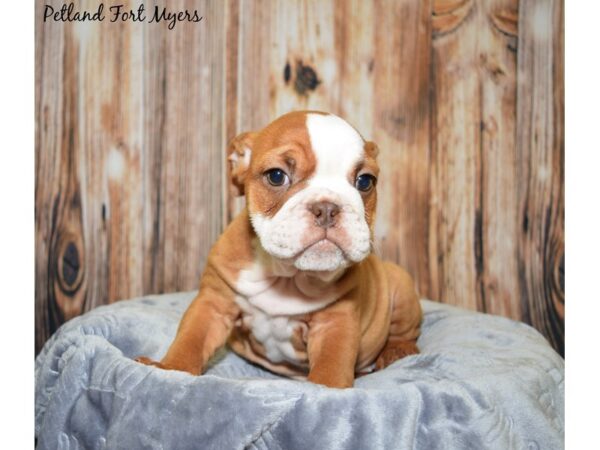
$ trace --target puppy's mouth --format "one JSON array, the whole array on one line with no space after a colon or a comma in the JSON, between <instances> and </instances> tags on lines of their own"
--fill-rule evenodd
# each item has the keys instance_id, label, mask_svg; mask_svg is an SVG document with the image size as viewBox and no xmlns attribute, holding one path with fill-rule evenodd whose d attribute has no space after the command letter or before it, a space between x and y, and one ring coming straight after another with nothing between
<instances>
[{"instance_id":1,"label":"puppy's mouth","mask_svg":"<svg viewBox=\"0 0 600 450\"><path fill-rule=\"evenodd\" d=\"M310 249L320 252L327 253L333 251L336 247L343 251L340 246L335 243L331 240L326 238L323 238L312 244L306 247L303 251Z\"/></svg>"},{"instance_id":2,"label":"puppy's mouth","mask_svg":"<svg viewBox=\"0 0 600 450\"><path fill-rule=\"evenodd\" d=\"M325 230L313 238L299 251L290 259L295 259L302 255L305 252L309 250L317 252L326 255L336 250L336 248L340 250L346 259L349 259L343 245L333 236Z\"/></svg>"}]
</instances>

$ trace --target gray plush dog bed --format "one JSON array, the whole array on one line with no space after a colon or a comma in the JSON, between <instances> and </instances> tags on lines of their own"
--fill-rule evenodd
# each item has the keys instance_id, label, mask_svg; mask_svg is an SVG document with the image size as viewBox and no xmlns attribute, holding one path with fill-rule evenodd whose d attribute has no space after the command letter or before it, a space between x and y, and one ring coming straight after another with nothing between
<instances>
[{"instance_id":1,"label":"gray plush dog bed","mask_svg":"<svg viewBox=\"0 0 600 450\"><path fill-rule=\"evenodd\" d=\"M206 375L200 377L141 365L130 359L136 356L162 357L174 336L180 318L195 292L141 298L98 308L65 324L48 342L36 360L35 428L39 449L239 449L243 448L278 449L513 449L563 449L564 425L564 362L539 333L527 325L493 316L475 313L424 300L425 319L418 344L422 353L399 360L384 370L358 379L353 389L339 390L282 378L253 365L225 350L218 353Z\"/></svg>"}]
</instances>

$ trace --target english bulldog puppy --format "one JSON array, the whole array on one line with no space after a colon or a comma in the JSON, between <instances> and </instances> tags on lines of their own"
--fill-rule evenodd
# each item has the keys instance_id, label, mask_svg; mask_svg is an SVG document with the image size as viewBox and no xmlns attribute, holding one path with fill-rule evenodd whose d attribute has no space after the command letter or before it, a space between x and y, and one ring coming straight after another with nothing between
<instances>
[{"instance_id":1,"label":"english bulldog puppy","mask_svg":"<svg viewBox=\"0 0 600 450\"><path fill-rule=\"evenodd\" d=\"M373 142L365 141L351 125L336 115L313 111L297 111L282 116L260 131L241 134L229 144L230 179L240 194L246 196L246 207L232 222L211 249L197 295L183 316L175 338L164 358L159 362L140 356L137 361L165 369L185 371L197 375L202 373L214 352L226 343L239 355L276 373L336 388L352 387L355 376L384 367L404 356L418 353L417 342L423 313L410 275L397 265L382 261L372 253L373 230L377 198L378 150Z\"/></svg>"}]
</instances>

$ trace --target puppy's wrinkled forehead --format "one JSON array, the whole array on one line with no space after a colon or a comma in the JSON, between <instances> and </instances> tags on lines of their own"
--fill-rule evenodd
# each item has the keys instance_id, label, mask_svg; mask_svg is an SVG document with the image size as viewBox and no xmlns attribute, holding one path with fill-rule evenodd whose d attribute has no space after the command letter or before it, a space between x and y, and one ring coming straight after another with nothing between
<instances>
[{"instance_id":1,"label":"puppy's wrinkled forehead","mask_svg":"<svg viewBox=\"0 0 600 450\"><path fill-rule=\"evenodd\" d=\"M312 178L340 176L347 177L356 165L364 156L364 140L356 130L344 120L337 116L318 112L292 112L281 117L273 122L261 131L257 136L255 150L259 160L261 154L279 149L283 152L289 152L293 161L301 157L305 170L311 174Z\"/></svg>"}]
</instances>

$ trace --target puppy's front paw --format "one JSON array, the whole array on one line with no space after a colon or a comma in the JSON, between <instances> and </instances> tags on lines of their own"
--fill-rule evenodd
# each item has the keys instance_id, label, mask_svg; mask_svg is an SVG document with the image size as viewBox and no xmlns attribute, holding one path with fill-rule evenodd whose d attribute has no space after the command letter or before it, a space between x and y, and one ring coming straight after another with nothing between
<instances>
[{"instance_id":1,"label":"puppy's front paw","mask_svg":"<svg viewBox=\"0 0 600 450\"><path fill-rule=\"evenodd\" d=\"M157 367L162 369L166 369L168 368L161 363L162 362L155 361L145 356L139 356L134 359L135 361L145 365Z\"/></svg>"},{"instance_id":2,"label":"puppy's front paw","mask_svg":"<svg viewBox=\"0 0 600 450\"><path fill-rule=\"evenodd\" d=\"M193 375L200 375L201 371L199 368L193 367L189 365L183 364L173 364L162 361L160 362L156 361L144 356L140 356L136 358L135 357L135 361L145 365L153 366L165 370L176 370L185 372L189 373Z\"/></svg>"},{"instance_id":3,"label":"puppy's front paw","mask_svg":"<svg viewBox=\"0 0 600 450\"><path fill-rule=\"evenodd\" d=\"M340 389L353 387L354 377L346 377L331 373L327 374L321 373L310 373L307 378L307 380L313 383L323 385L332 388L338 388Z\"/></svg>"}]
</instances>

